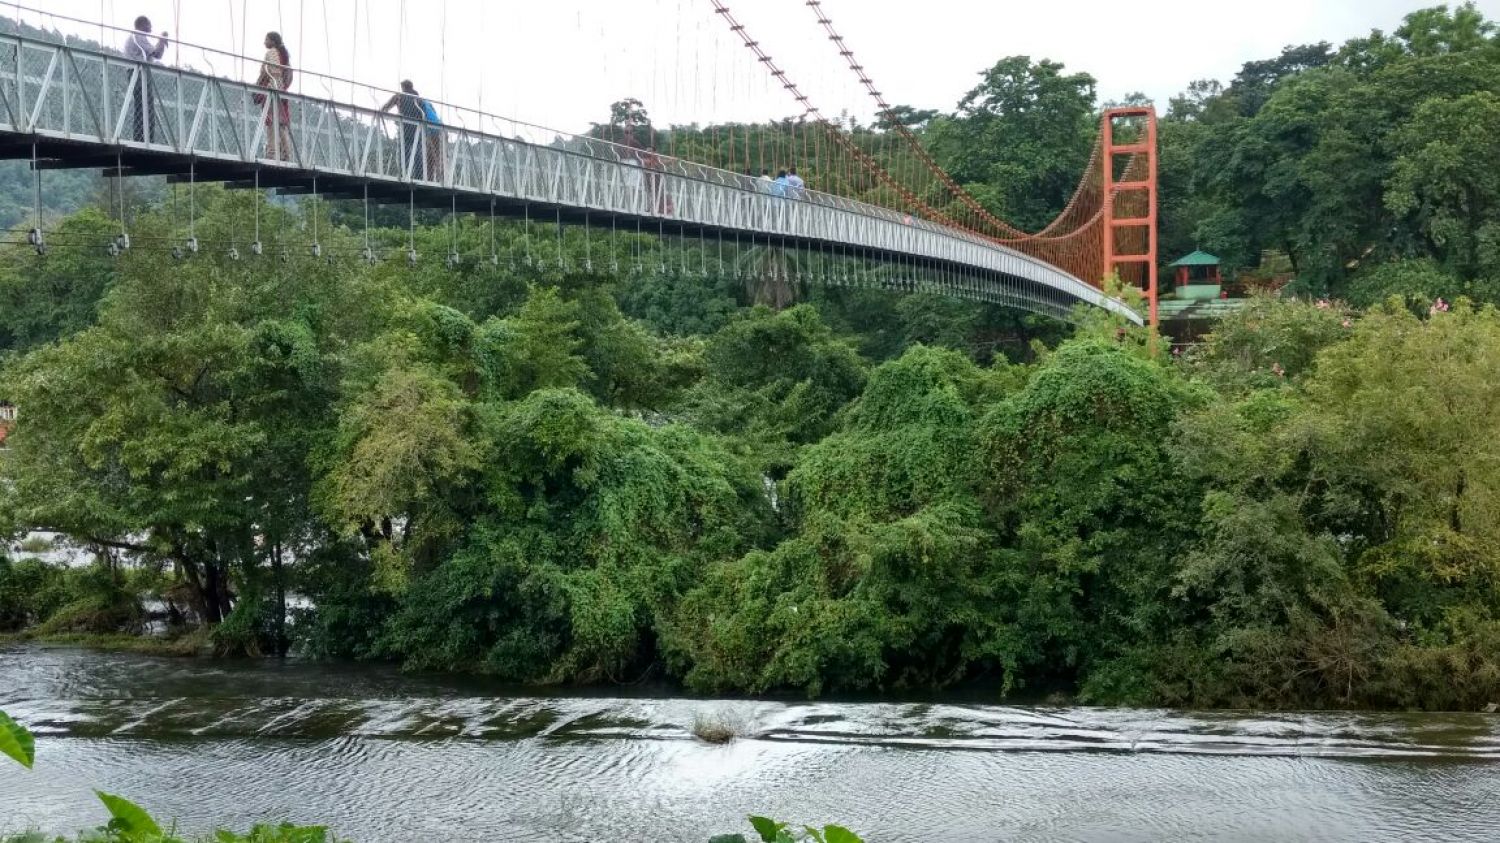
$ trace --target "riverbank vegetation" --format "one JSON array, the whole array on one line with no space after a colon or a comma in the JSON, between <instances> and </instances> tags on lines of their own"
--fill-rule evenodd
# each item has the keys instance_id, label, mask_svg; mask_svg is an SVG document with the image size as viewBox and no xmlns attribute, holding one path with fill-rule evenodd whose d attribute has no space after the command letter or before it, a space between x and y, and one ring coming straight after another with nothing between
<instances>
[{"instance_id":1,"label":"riverbank vegetation","mask_svg":"<svg viewBox=\"0 0 1500 843\"><path fill-rule=\"evenodd\" d=\"M23 411L1 466L0 533L52 532L97 561L69 569L14 548L0 560L0 632L89 633L198 628L218 653L274 654L294 643L312 657L392 660L414 669L475 671L523 682L610 683L662 677L701 693L896 691L988 682L1004 693L1066 692L1088 702L1209 706L1477 708L1500 697L1500 296L1491 118L1500 114L1500 51L1492 24L1464 7L1414 13L1392 34L1304 48L1247 67L1227 87L1196 82L1162 120L1163 236L1178 251L1202 244L1250 273L1295 270L1280 298L1256 297L1195 346L1153 345L1142 331L1082 312L1075 327L970 303L766 275L764 253L734 249L733 271L703 273L705 245L635 234L465 220L415 231L418 263L356 261L362 238L327 204L259 206L251 193L198 188L196 233L210 248L186 261L149 247L105 257L113 223L97 208L71 215L45 260L17 250L0 254L0 393ZM1014 58L958 109L917 126L936 152L1003 216L1046 193L1011 180L1057 168L1004 157L1036 153L979 141L1037 117L1007 111L1004 85L1039 86L1043 110L1095 112L1092 79ZM180 241L184 223L165 201L132 212L139 243ZM235 261L226 252L257 212L267 256ZM304 249L316 213L327 259ZM379 230L383 246L404 248L405 231ZM448 269L438 257L453 247L470 258Z\"/></svg>"}]
</instances>

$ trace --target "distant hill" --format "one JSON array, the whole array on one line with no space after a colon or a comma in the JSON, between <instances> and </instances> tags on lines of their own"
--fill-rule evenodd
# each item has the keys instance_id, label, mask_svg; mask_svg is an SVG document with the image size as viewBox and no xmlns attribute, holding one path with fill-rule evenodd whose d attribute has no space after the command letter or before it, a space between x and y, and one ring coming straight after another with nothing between
<instances>
[{"instance_id":1,"label":"distant hill","mask_svg":"<svg viewBox=\"0 0 1500 843\"><path fill-rule=\"evenodd\" d=\"M42 206L44 218L51 219L72 213L90 202L100 191L101 175L95 170L49 170L43 172ZM35 224L35 188L34 175L27 161L0 161L0 226L9 229L26 229ZM60 42L88 49L118 52L113 47L102 47L97 41L66 35L58 31L40 29L12 19L0 19L0 33L12 34L19 32L23 37Z\"/></svg>"}]
</instances>

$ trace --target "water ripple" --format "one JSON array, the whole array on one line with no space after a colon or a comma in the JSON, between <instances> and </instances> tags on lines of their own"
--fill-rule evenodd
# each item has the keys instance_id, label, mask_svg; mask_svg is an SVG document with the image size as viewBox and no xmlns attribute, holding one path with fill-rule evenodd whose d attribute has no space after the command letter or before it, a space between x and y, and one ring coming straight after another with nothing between
<instances>
[{"instance_id":1,"label":"water ripple","mask_svg":"<svg viewBox=\"0 0 1500 843\"><path fill-rule=\"evenodd\" d=\"M1490 840L1500 823L1500 718L1481 714L1258 713L894 703L787 702L564 696L491 692L480 683L321 666L157 662L54 650L0 647L0 705L39 734L36 771L3 779L0 832L32 826L64 832L103 821L92 787L128 795L196 833L218 822L242 827L264 819L330 823L341 835L374 842L420 839L700 841L718 831L741 830L747 812L850 825L872 840L979 840L1153 841L1170 839L1352 841ZM693 738L693 726L702 717L734 724L742 739L714 747Z\"/></svg>"}]
</instances>

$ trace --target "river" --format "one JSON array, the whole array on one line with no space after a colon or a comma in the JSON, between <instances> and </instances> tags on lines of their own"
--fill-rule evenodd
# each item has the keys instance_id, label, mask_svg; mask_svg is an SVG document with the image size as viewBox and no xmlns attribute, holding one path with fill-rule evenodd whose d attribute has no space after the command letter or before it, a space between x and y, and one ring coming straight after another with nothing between
<instances>
[{"instance_id":1,"label":"river","mask_svg":"<svg viewBox=\"0 0 1500 843\"><path fill-rule=\"evenodd\" d=\"M36 770L0 766L0 830L74 831L105 820L92 789L123 794L193 833L269 819L325 823L355 841L704 841L715 832L748 831L745 814L850 826L871 841L1137 841L1182 840L1451 841L1500 839L1500 718L1485 714L1215 713L939 703L751 701L523 693L471 679L407 675L376 665L178 660L33 646L0 647L0 706L38 733ZM735 721L745 737L717 747L691 737L695 718Z\"/></svg>"}]
</instances>

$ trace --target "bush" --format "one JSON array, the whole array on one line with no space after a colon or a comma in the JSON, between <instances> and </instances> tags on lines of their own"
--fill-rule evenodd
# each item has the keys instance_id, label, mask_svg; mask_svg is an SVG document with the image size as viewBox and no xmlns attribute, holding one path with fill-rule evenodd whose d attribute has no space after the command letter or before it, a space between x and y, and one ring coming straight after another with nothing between
<instances>
[{"instance_id":1,"label":"bush","mask_svg":"<svg viewBox=\"0 0 1500 843\"><path fill-rule=\"evenodd\" d=\"M0 555L0 632L15 632L38 625L52 617L61 608L79 599L77 577L66 568L34 559L28 559L12 562Z\"/></svg>"},{"instance_id":2,"label":"bush","mask_svg":"<svg viewBox=\"0 0 1500 843\"><path fill-rule=\"evenodd\" d=\"M85 569L65 569L62 575L68 602L55 608L34 626L37 634L140 632L144 627L146 616L138 591L115 568L99 561Z\"/></svg>"},{"instance_id":3,"label":"bush","mask_svg":"<svg viewBox=\"0 0 1500 843\"><path fill-rule=\"evenodd\" d=\"M257 657L278 652L277 639L282 627L277 623L277 603L257 589L250 588L240 594L232 610L219 625L213 628L211 636L216 655Z\"/></svg>"},{"instance_id":4,"label":"bush","mask_svg":"<svg viewBox=\"0 0 1500 843\"><path fill-rule=\"evenodd\" d=\"M1464 296L1480 301L1494 301L1493 284L1465 281L1430 258L1379 263L1363 270L1352 278L1347 289L1349 304L1362 309L1377 307L1395 298L1418 313L1425 313L1434 300L1440 297L1450 302Z\"/></svg>"},{"instance_id":5,"label":"bush","mask_svg":"<svg viewBox=\"0 0 1500 843\"><path fill-rule=\"evenodd\" d=\"M917 346L875 370L857 403L846 412L844 429L809 447L787 479L788 510L800 523L798 533L770 551L757 550L736 561L718 565L682 600L661 642L670 664L696 691L759 691L795 688L814 696L826 690L941 686L961 679L979 667L1004 662L1007 636L995 621L996 582L991 550L994 542L972 488L977 407L1002 392L1005 378L981 370L956 352Z\"/></svg>"},{"instance_id":6,"label":"bush","mask_svg":"<svg viewBox=\"0 0 1500 843\"><path fill-rule=\"evenodd\" d=\"M496 509L476 522L459 550L413 581L380 640L380 651L416 669L468 669L529 681L591 681L632 678L653 662L658 622L712 560L735 556L764 532L770 511L758 476L720 441L679 426L651 427L615 416L575 390L543 390L508 405L493 419L491 435L508 447L487 469L485 496Z\"/></svg>"}]
</instances>

